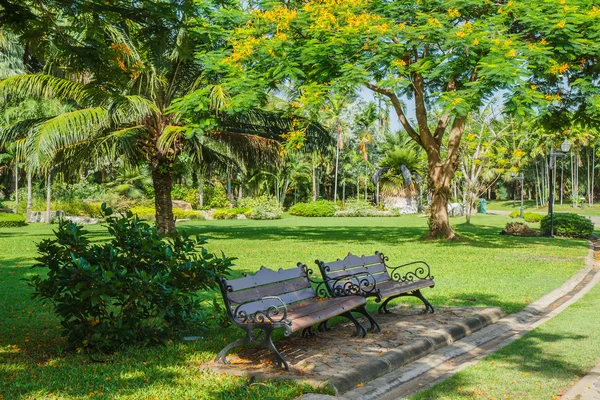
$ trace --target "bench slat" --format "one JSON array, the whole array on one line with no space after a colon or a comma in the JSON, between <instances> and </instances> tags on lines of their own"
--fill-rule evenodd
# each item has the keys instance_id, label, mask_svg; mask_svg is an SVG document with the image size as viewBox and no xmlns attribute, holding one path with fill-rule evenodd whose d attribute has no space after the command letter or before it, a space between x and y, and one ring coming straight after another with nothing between
<instances>
[{"instance_id":1,"label":"bench slat","mask_svg":"<svg viewBox=\"0 0 600 400\"><path fill-rule=\"evenodd\" d=\"M229 297L231 301L237 304L240 304L259 300L267 296L279 296L286 293L292 292L311 287L310 283L305 277L301 277L277 283L254 287L252 288L229 293Z\"/></svg>"},{"instance_id":2,"label":"bench slat","mask_svg":"<svg viewBox=\"0 0 600 400\"><path fill-rule=\"evenodd\" d=\"M365 299L363 297L355 296L350 296L346 297L343 297L344 302L334 301L338 299L329 299L319 302L323 305L318 310L307 313L303 316L295 316L292 320L292 331L297 331L314 325L331 318L342 314L366 303Z\"/></svg>"},{"instance_id":3,"label":"bench slat","mask_svg":"<svg viewBox=\"0 0 600 400\"><path fill-rule=\"evenodd\" d=\"M364 255L361 257L363 264L368 265L368 264L383 263L383 260L382 260L380 255L376 254L375 255L371 255L367 256Z\"/></svg>"},{"instance_id":4,"label":"bench slat","mask_svg":"<svg viewBox=\"0 0 600 400\"><path fill-rule=\"evenodd\" d=\"M383 297L388 297L424 288L429 287L434 285L434 281L430 279L423 279L412 282L401 282L391 281L378 285L378 290L379 289Z\"/></svg>"},{"instance_id":5,"label":"bench slat","mask_svg":"<svg viewBox=\"0 0 600 400\"><path fill-rule=\"evenodd\" d=\"M386 265L382 263L377 263L375 264L369 264L365 265L366 270L372 274L386 272L387 274Z\"/></svg>"},{"instance_id":6,"label":"bench slat","mask_svg":"<svg viewBox=\"0 0 600 400\"><path fill-rule=\"evenodd\" d=\"M289 269L280 269L277 271L272 270L263 266L257 273L252 275L248 274L244 277L232 280L226 280L226 284L232 288L232 291L235 291L252 288L256 286L259 286L306 276L304 271L301 267L297 267Z\"/></svg>"},{"instance_id":7,"label":"bench slat","mask_svg":"<svg viewBox=\"0 0 600 400\"><path fill-rule=\"evenodd\" d=\"M331 262L329 262L325 263L325 266L329 268L330 271L336 271L341 269L345 267L344 261L339 259L338 260Z\"/></svg>"}]
</instances>

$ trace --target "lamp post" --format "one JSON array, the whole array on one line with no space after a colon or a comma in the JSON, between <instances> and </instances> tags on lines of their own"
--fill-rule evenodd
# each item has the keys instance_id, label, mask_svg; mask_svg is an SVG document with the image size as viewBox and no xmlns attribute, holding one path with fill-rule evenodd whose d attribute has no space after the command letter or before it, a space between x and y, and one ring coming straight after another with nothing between
<instances>
[{"instance_id":1,"label":"lamp post","mask_svg":"<svg viewBox=\"0 0 600 400\"><path fill-rule=\"evenodd\" d=\"M519 176L515 176L515 172L511 172L511 176L512 176L514 181L516 181L520 182L520 194L521 198L520 209L520 218L524 218L524 205L523 190L524 178L523 173L520 173Z\"/></svg>"},{"instance_id":2,"label":"lamp post","mask_svg":"<svg viewBox=\"0 0 600 400\"><path fill-rule=\"evenodd\" d=\"M554 189L554 183L556 163L556 157L565 157L569 150L571 146L569 142L565 138L565 141L561 145L561 152L556 152L551 147L550 154L550 172L551 176L550 179L548 213L550 217L551 222L551 226L550 237L554 237L553 218Z\"/></svg>"}]
</instances>

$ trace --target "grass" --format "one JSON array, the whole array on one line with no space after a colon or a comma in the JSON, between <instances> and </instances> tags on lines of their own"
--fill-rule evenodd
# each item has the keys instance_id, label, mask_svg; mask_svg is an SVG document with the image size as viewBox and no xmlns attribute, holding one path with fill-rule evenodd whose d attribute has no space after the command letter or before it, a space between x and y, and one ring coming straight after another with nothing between
<instances>
[{"instance_id":1,"label":"grass","mask_svg":"<svg viewBox=\"0 0 600 400\"><path fill-rule=\"evenodd\" d=\"M579 208L581 207L573 208L570 202L565 202L562 204L555 203L554 207L554 212L560 212L575 213L586 216L600 216L600 203L595 203L593 208L589 208L586 203L585 209ZM520 202L518 199L513 207L513 201L492 200L487 202L487 211L494 211L498 210L507 211L520 211ZM547 206L537 207L535 201L525 200L524 203L524 211L537 212L546 214L548 210Z\"/></svg>"},{"instance_id":2,"label":"grass","mask_svg":"<svg viewBox=\"0 0 600 400\"><path fill-rule=\"evenodd\" d=\"M596 286L588 294L551 320L510 345L483 359L476 365L469 367L434 387L414 397L417 399L557 399L593 367L600 359L600 329L598 325L598 310L600 306L600 286Z\"/></svg>"},{"instance_id":3,"label":"grass","mask_svg":"<svg viewBox=\"0 0 600 400\"><path fill-rule=\"evenodd\" d=\"M465 225L462 218L452 219L463 240L453 243L424 241L420 239L427 230L425 217L413 216L394 218L308 218L284 216L282 220L270 221L235 220L190 222L180 226L186 231L208 237L208 250L222 250L226 255L238 257L234 275L256 271L262 264L271 268L288 268L300 261L310 264L317 258L329 260L342 257L350 251L360 255L381 251L390 256L390 264L419 259L429 261L437 286L425 293L434 305L502 306L507 312L515 312L562 283L582 267L587 250L585 240L505 237L497 233L510 219L505 216L475 216L473 225ZM95 398L123 398L266 399L288 399L316 389L308 385L287 381L250 382L245 378L220 375L198 367L202 363L212 360L225 343L242 336L235 328L203 331L204 340L192 343L175 342L167 346L148 349L128 349L107 357L107 362L97 364L82 354L65 354L58 321L49 309L30 299L30 290L23 279L36 272L29 269L36 252L35 243L51 235L51 226L31 225L23 228L0 229L0 365L0 394L6 398L88 398L92 392ZM106 233L102 226L87 227L96 240L104 240ZM212 310L209 304L218 293L202 293L208 316Z\"/></svg>"}]
</instances>

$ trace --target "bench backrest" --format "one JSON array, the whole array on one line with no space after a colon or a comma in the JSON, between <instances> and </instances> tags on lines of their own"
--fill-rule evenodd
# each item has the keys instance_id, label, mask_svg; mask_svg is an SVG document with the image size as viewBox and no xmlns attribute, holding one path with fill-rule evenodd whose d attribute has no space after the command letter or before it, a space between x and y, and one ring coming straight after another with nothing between
<instances>
[{"instance_id":1,"label":"bench backrest","mask_svg":"<svg viewBox=\"0 0 600 400\"><path fill-rule=\"evenodd\" d=\"M365 278L370 284L374 280L378 283L388 281L391 279L386 267L385 260L385 256L381 253L377 252L373 255L359 257L350 253L342 260L339 259L331 262L325 262L318 260L316 262L320 269L324 279L328 282L329 289L333 292L338 288L342 288L349 282L353 282L355 278L345 279L343 277L349 275L358 275Z\"/></svg>"},{"instance_id":2,"label":"bench backrest","mask_svg":"<svg viewBox=\"0 0 600 400\"><path fill-rule=\"evenodd\" d=\"M317 297L313 289L305 271L301 266L289 269L274 271L263 266L256 274L247 274L241 278L230 280L220 279L219 282L225 302L231 317L239 321L244 320L244 316L267 310L272 307L281 308L281 304L273 299L264 299L269 296L278 296L286 305Z\"/></svg>"}]
</instances>

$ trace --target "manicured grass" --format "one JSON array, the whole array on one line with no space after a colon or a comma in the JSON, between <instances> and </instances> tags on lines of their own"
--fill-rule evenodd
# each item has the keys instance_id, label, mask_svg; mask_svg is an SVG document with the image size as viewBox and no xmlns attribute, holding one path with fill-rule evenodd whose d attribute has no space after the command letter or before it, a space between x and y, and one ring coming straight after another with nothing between
<instances>
[{"instance_id":1,"label":"manicured grass","mask_svg":"<svg viewBox=\"0 0 600 400\"><path fill-rule=\"evenodd\" d=\"M600 216L600 203L595 203L593 208L589 208L586 203L584 210L579 207L573 208L570 202L564 202L562 205L555 202L554 211L557 212L568 212L575 213L586 216ZM513 208L513 201L505 201L495 200L493 201L488 201L487 206L488 211L500 210L511 211L520 211L520 202L518 199ZM541 207L536 207L535 201L526 200L524 203L524 210L532 212L537 212L545 214L548 212L547 206Z\"/></svg>"},{"instance_id":2,"label":"manicured grass","mask_svg":"<svg viewBox=\"0 0 600 400\"><path fill-rule=\"evenodd\" d=\"M414 397L416 399L557 399L600 361L600 328L598 324L598 310L600 306L600 286L597 286L584 297L557 316L507 347L483 359L479 363L464 370L449 379Z\"/></svg>"},{"instance_id":3,"label":"manicured grass","mask_svg":"<svg viewBox=\"0 0 600 400\"><path fill-rule=\"evenodd\" d=\"M425 217L405 216L397 218L306 218L285 216L282 220L270 221L237 220L192 222L181 225L182 229L209 238L208 248L237 258L234 275L256 271L262 264L271 268L290 268L300 261L312 265L316 258L329 260L342 257L350 251L356 254L371 254L377 249L390 256L390 265L420 259L429 261L437 286L425 292L434 305L473 305L500 306L511 313L558 286L582 267L587 250L585 240L504 237L497 233L511 218L487 215L474 217L472 225L464 225L464 217L452 220L464 240L450 243L424 241L420 239L427 230ZM233 328L199 332L205 339L194 343L176 342L166 346L148 349L127 349L98 363L83 354L64 353L58 322L49 309L30 299L31 290L22 279L36 272L29 269L36 251L35 243L51 235L51 226L31 225L23 228L0 229L0 383L0 394L7 398L84 398L91 393L100 398L186 398L204 399L219 398L288 399L315 388L287 381L251 383L246 379L219 375L197 367L200 363L212 360L225 343L241 336L241 332ZM221 296L213 292L204 294L206 315L211 315L212 308L208 303ZM100 226L87 227L97 241L105 238L105 229Z\"/></svg>"}]
</instances>

